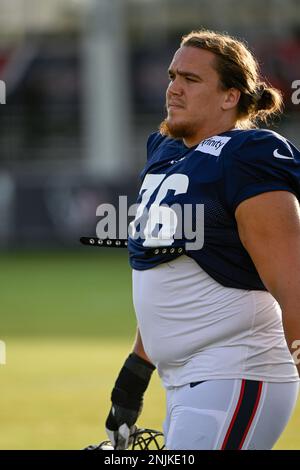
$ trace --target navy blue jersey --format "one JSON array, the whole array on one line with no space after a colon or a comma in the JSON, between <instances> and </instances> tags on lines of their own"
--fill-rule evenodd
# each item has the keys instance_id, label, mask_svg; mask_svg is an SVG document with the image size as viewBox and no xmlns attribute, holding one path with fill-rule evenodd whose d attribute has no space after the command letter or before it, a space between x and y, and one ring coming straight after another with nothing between
<instances>
[{"instance_id":1,"label":"navy blue jersey","mask_svg":"<svg viewBox=\"0 0 300 470\"><path fill-rule=\"evenodd\" d=\"M188 206L204 205L204 242L200 249L186 250L186 254L191 257L213 278L225 286L243 289L266 290L249 255L243 246L239 238L235 216L235 210L241 201L261 193L277 190L285 190L293 193L300 200L300 151L282 136L272 131L259 129L246 130L234 129L204 140L192 148L185 147L183 141L169 138L157 133L150 135L147 145L147 163L141 175L142 185L137 201L139 206L128 245L131 267L137 270L150 269L174 257L174 255L149 254L150 247L160 246L186 247L187 240L183 226L185 217L170 218L169 237L160 237L165 227L167 218L155 222L155 216L150 224L147 221L151 212L164 211L167 217L169 207L175 205L183 210ZM197 228L197 213L194 209L191 220L191 228ZM182 236L176 237L179 225Z\"/></svg>"}]
</instances>

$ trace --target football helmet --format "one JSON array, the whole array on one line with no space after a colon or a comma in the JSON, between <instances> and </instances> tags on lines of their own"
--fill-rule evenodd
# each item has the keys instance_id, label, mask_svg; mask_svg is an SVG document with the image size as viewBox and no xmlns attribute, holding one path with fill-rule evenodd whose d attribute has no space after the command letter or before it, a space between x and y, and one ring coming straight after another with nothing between
<instances>
[{"instance_id":1,"label":"football helmet","mask_svg":"<svg viewBox=\"0 0 300 470\"><path fill-rule=\"evenodd\" d=\"M135 431L130 437L129 445L128 450L163 450L165 446L164 441L164 436L162 432L156 430L145 428L140 428ZM82 450L114 450L114 448L109 440L105 440L100 443L101 444L91 445Z\"/></svg>"}]
</instances>

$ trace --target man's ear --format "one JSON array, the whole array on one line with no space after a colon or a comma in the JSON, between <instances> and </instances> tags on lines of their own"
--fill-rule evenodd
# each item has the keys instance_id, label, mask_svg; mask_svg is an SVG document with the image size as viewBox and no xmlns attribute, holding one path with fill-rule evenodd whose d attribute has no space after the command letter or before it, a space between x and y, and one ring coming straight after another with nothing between
<instances>
[{"instance_id":1,"label":"man's ear","mask_svg":"<svg viewBox=\"0 0 300 470\"><path fill-rule=\"evenodd\" d=\"M241 94L240 90L239 90L235 88L231 88L225 91L223 103L221 107L224 110L229 110L234 108L238 104Z\"/></svg>"}]
</instances>

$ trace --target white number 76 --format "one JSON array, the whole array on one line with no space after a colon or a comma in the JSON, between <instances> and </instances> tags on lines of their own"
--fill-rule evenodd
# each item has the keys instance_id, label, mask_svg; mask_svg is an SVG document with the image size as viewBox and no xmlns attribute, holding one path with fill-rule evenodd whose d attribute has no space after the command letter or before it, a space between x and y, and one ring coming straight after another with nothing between
<instances>
[{"instance_id":1,"label":"white number 76","mask_svg":"<svg viewBox=\"0 0 300 470\"><path fill-rule=\"evenodd\" d=\"M169 190L174 190L174 195L186 193L189 185L189 179L187 175L181 174L173 174L164 179L166 174L147 174L140 190L140 194L143 193L141 202L138 207L135 219L130 225L130 234L131 238L137 238L137 226L145 212L148 203L152 195L159 186L160 187L154 201L151 205L147 218L147 223L142 234L138 234L144 239L143 245L146 247L159 246L171 246L174 242L174 235L176 231L178 221L177 216L175 211L169 207L161 205ZM158 223L161 227L156 236L152 234Z\"/></svg>"}]
</instances>

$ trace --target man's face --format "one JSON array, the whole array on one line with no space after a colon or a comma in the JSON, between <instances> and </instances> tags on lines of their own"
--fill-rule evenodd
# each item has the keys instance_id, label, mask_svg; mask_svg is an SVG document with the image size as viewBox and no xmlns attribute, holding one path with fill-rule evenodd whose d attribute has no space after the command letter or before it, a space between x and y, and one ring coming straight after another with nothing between
<instances>
[{"instance_id":1,"label":"man's face","mask_svg":"<svg viewBox=\"0 0 300 470\"><path fill-rule=\"evenodd\" d=\"M164 122L170 135L175 138L182 138L193 143L202 130L215 127L218 122L222 117L222 107L225 95L225 91L221 89L219 77L214 67L214 62L217 58L212 52L194 47L188 47L184 46L177 50L170 65L169 70L170 83L167 89L166 96L166 104L168 115Z\"/></svg>"}]
</instances>

